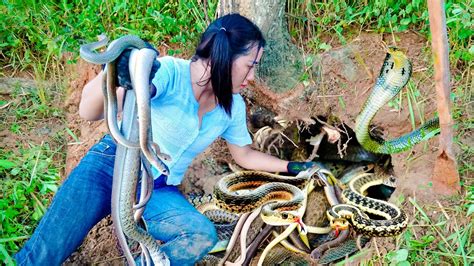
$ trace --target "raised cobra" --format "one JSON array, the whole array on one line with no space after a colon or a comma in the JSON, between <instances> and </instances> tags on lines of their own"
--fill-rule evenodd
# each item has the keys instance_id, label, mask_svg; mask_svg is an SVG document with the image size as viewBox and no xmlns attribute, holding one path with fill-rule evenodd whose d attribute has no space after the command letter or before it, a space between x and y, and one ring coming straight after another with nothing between
<instances>
[{"instance_id":1,"label":"raised cobra","mask_svg":"<svg viewBox=\"0 0 474 266\"><path fill-rule=\"evenodd\" d=\"M379 75L370 95L365 103L361 112L356 119L355 131L358 142L368 151L381 154L389 154L398 153L410 149L416 144L422 141L430 138L437 134L439 130L439 119L435 118L427 122L419 128L407 134L395 139L386 141L379 140L371 137L369 131L369 127L370 123L376 114L378 110L399 93L402 88L406 85L411 76L412 70L412 64L403 52L395 48L389 48Z\"/></svg>"}]
</instances>

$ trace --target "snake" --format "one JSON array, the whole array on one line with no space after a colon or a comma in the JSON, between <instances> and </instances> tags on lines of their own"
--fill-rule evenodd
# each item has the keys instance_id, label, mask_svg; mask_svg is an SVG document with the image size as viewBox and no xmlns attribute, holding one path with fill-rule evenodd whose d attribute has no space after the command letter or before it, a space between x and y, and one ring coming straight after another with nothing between
<instances>
[{"instance_id":1,"label":"snake","mask_svg":"<svg viewBox=\"0 0 474 266\"><path fill-rule=\"evenodd\" d=\"M110 133L118 143L131 148L135 148L139 146L146 159L157 169L163 174L168 175L169 171L167 165L162 161L171 161L170 156L160 152L160 147L151 141L150 112L150 93L148 81L153 62L157 55L155 51L151 49L142 49L147 47L145 42L137 36L133 35L125 35L111 42L106 51L101 53L93 52L96 50L106 46L109 40L102 34L99 41L85 44L80 47L80 56L88 62L95 64L107 64L107 85L107 89L103 89L104 97L105 116ZM134 67L130 69L130 74L132 83L136 92L136 99L137 103L139 124L138 124L140 135L138 142L132 142L125 139L120 132L117 125L117 101L115 89L115 64L111 64L121 55L123 51L132 48L141 49L132 53L140 53L143 55L135 56L130 55L130 65ZM141 61L137 63L136 58Z\"/></svg>"},{"instance_id":2,"label":"snake","mask_svg":"<svg viewBox=\"0 0 474 266\"><path fill-rule=\"evenodd\" d=\"M338 260L346 258L352 254L358 251L360 247L364 247L370 240L372 238L365 236L361 236L358 244L357 241L359 240L354 239L350 239L342 243L338 246L327 251L318 259L317 264L328 264Z\"/></svg>"},{"instance_id":3,"label":"snake","mask_svg":"<svg viewBox=\"0 0 474 266\"><path fill-rule=\"evenodd\" d=\"M328 174L330 172L317 166L309 172L295 176L289 176L281 175L260 171L241 171L227 175L218 180L214 188L214 194L216 201L218 207L233 213L245 213L250 212L262 205L261 215L262 219L268 224L277 226L297 223L303 228L302 218L295 212L301 207L306 196L302 190L313 177L317 173L319 177L321 172ZM335 182L335 177L331 174L328 182Z\"/></svg>"},{"instance_id":4,"label":"snake","mask_svg":"<svg viewBox=\"0 0 474 266\"><path fill-rule=\"evenodd\" d=\"M293 177L285 176L258 171L240 171L226 176L220 179L216 184L214 188L214 193L216 200L216 204L222 209L235 213L243 213L250 212L267 202L273 200L284 200L279 202L273 202L265 205L266 207L262 209L262 213L269 215L275 215L285 220L291 220L296 221L297 217L289 211L298 209L302 204L304 197L301 188L308 178ZM279 208L286 210L278 214L274 211ZM244 190L250 190L250 192L243 192L239 193L234 191L241 191Z\"/></svg>"},{"instance_id":5,"label":"snake","mask_svg":"<svg viewBox=\"0 0 474 266\"><path fill-rule=\"evenodd\" d=\"M160 246L150 234L136 223L139 218L134 215L134 204L141 162L140 154L143 154L150 163L164 174L168 174L169 170L156 153L160 154L163 159L168 159L159 153L159 146L150 144L151 129L150 124L150 91L148 82L151 68L156 57L156 52L150 49L140 49L146 47L145 42L136 36L128 35L112 42L104 53L96 53L92 51L107 45L108 39L103 37L100 41L83 45L80 49L80 54L86 61L96 64L107 64L106 70L106 81L103 80L104 101L104 106L110 132L118 142L114 172L114 177L112 193L112 217L116 225L118 238L129 264L135 265L135 261L131 255L124 235L140 243L146 257L150 256L155 265L169 265L169 261L165 253L160 250ZM137 103L127 100L135 97L126 97L125 101L122 129L127 138L118 130L116 119L116 105L115 82L116 78L115 61L124 50L132 47L139 49L135 56L131 55L130 60L135 60L131 64L131 78ZM134 144L140 142L139 148ZM140 216L142 210L137 210ZM153 153L151 147L155 149ZM138 122L136 117L138 114Z\"/></svg>"},{"instance_id":6,"label":"snake","mask_svg":"<svg viewBox=\"0 0 474 266\"><path fill-rule=\"evenodd\" d=\"M360 113L356 118L355 131L357 140L365 150L379 154L392 154L405 151L422 141L429 139L439 133L439 118L435 118L428 121L417 129L407 134L391 140L382 140L374 138L370 135L369 130L370 123L380 108L397 95L400 91L408 82L412 73L412 65L407 56L400 50L394 47L389 47L379 75L371 92Z\"/></svg>"},{"instance_id":7,"label":"snake","mask_svg":"<svg viewBox=\"0 0 474 266\"><path fill-rule=\"evenodd\" d=\"M214 199L213 194L201 195L192 194L188 194L186 197L189 202L201 213L207 217L214 225L216 229L217 233L218 241L211 251L208 253L214 253L219 252L225 250L227 246L239 219L239 216L233 213L220 209L215 203Z\"/></svg>"},{"instance_id":8,"label":"snake","mask_svg":"<svg viewBox=\"0 0 474 266\"><path fill-rule=\"evenodd\" d=\"M408 218L404 212L392 203L364 196L363 194L369 187L382 184L386 184L392 186L395 181L393 176L386 177L374 174L363 173L353 178L349 183L347 188L343 190L342 197L344 204L334 205L326 212L332 228L346 228L349 222L353 225L356 231L363 235L382 237L399 235L407 226L408 222ZM369 213L383 217L383 220L375 220L368 217L365 213Z\"/></svg>"},{"instance_id":9,"label":"snake","mask_svg":"<svg viewBox=\"0 0 474 266\"><path fill-rule=\"evenodd\" d=\"M93 52L100 48L104 47L108 44L109 40L104 34L99 36L100 41L85 44L80 47L80 56L85 60L90 63L97 64L106 64L111 62L117 59L121 55L123 51L130 48L134 48L139 49L146 48L146 43L142 39L137 36L133 35L127 35L123 36L116 40L112 42L109 46L114 47L113 49L109 49L105 52L101 53Z\"/></svg>"}]
</instances>

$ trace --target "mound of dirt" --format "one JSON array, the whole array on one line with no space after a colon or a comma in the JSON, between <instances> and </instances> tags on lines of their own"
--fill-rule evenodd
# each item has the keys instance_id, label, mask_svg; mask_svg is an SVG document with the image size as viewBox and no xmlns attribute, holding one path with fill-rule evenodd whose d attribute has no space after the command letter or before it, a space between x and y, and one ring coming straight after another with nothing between
<instances>
[{"instance_id":1,"label":"mound of dirt","mask_svg":"<svg viewBox=\"0 0 474 266\"><path fill-rule=\"evenodd\" d=\"M328 118L328 123L339 125L343 124L353 127L357 116L365 101L382 65L385 54L385 43L391 43L392 36L367 33L362 33L346 46L335 48L317 56L312 71L315 82L306 86L302 85L286 93L276 95L262 84L257 83L244 93L249 109L262 106L290 120L300 119L304 120L312 116L323 116ZM434 139L425 144L418 145L413 150L392 156L395 173L399 179L398 188L391 200L398 199L399 195L416 196L418 201L432 201L434 196L430 189L430 179L437 150L436 145L437 141ZM99 70L81 61L70 71L78 76L71 81L71 90L65 106L67 112L68 126L81 141L75 143L72 139L68 149L66 172L69 173L92 144L99 140L106 130L104 122L87 122L78 117L78 107L82 88ZM183 192L210 193L217 180L229 170L223 166L232 160L223 141L219 140L202 154L195 159L185 176L185 180L181 186ZM93 228L78 251L73 254L65 264L112 264L123 263L111 223L110 218L106 218ZM426 58L423 52L427 40L412 32L396 35L399 47L407 51L408 57L412 60L414 68L413 78L416 82L423 104L417 105L424 108L421 112L428 118L433 116L435 105L433 81L426 72L430 58ZM387 140L412 130L408 108L395 109L385 105L372 122Z\"/></svg>"}]
</instances>

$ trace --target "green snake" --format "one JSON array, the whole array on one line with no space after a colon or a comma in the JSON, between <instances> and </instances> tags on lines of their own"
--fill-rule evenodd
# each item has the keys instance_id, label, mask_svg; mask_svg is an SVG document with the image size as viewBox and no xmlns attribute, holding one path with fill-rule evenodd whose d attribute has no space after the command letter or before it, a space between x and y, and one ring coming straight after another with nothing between
<instances>
[{"instance_id":1,"label":"green snake","mask_svg":"<svg viewBox=\"0 0 474 266\"><path fill-rule=\"evenodd\" d=\"M381 154L392 154L402 152L412 148L415 144L428 139L436 135L439 131L439 119L437 118L430 120L414 131L395 139L386 141L379 140L371 137L369 131L369 127L370 123L380 108L398 94L402 88L406 85L412 74L412 65L405 54L401 51L395 48L389 48L379 75L371 93L365 103L361 112L356 119L355 131L358 142L368 151Z\"/></svg>"},{"instance_id":2,"label":"green snake","mask_svg":"<svg viewBox=\"0 0 474 266\"><path fill-rule=\"evenodd\" d=\"M122 125L122 132L118 131L116 118L117 108L115 89L115 61L125 49L132 47L137 48L145 48L145 43L136 36L125 36L113 42L105 53L95 53L94 50L106 45L108 40L105 38L101 41L81 46L80 54L86 61L96 64L107 64L106 72L106 81L102 82L107 88L103 89L106 118L112 136L118 141L114 172L112 195L112 217L117 228L117 234L118 238L129 264L136 265L128 247L124 234L140 243L149 264L149 256L155 265L168 265L169 261L154 238L145 230L138 225L137 221L140 217L134 216L134 209L141 208L137 212L141 215L144 202L134 206L141 162L140 154L144 155L149 162L164 174L168 174L168 170L165 164L158 158L159 148L154 144L149 144L151 135L149 102L150 98L150 91L148 82L151 68L156 57L156 53L149 49L141 49L129 58L132 62L131 77L135 95L128 92L128 97L125 97L124 111ZM165 155L159 154L163 159L167 159ZM151 147L155 147L155 151L151 151ZM134 143L140 143L139 147ZM138 114L138 122L136 118Z\"/></svg>"}]
</instances>

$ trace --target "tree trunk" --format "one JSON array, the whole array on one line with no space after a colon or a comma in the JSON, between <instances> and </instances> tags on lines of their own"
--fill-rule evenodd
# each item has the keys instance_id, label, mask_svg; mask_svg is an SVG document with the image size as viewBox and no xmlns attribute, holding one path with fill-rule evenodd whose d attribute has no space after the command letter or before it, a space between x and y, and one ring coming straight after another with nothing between
<instances>
[{"instance_id":1,"label":"tree trunk","mask_svg":"<svg viewBox=\"0 0 474 266\"><path fill-rule=\"evenodd\" d=\"M220 0L218 8L218 15L221 16L231 13L239 13L253 21L262 31L267 41L267 45L258 70L258 77L267 84L267 86L275 92L284 92L294 88L299 81L303 69L301 61L302 56L297 48L291 43L288 31L285 16L284 18L286 1L284 0Z\"/></svg>"}]
</instances>

